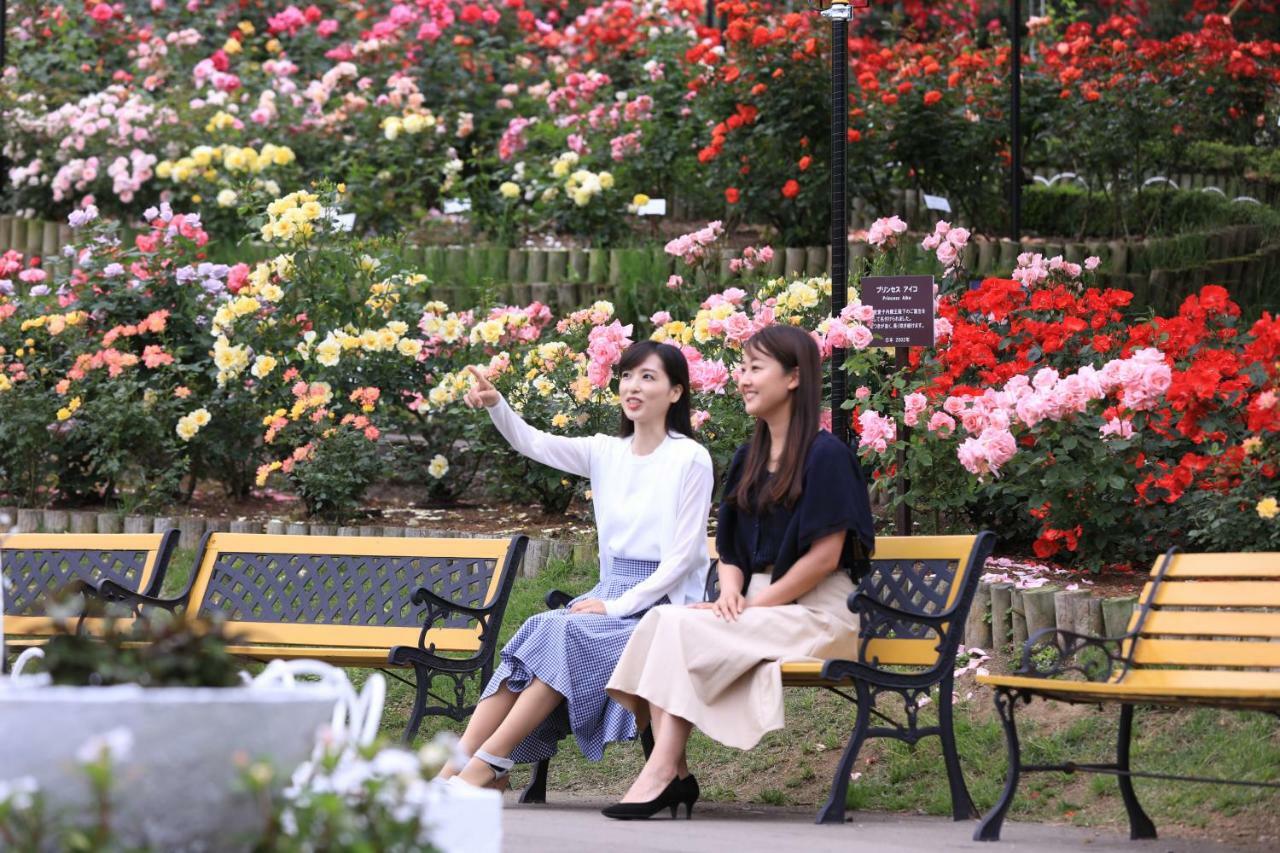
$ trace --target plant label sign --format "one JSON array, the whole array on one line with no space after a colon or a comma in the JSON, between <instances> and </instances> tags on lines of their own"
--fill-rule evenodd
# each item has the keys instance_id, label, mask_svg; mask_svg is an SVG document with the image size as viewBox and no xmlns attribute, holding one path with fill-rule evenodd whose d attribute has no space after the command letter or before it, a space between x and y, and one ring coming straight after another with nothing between
<instances>
[{"instance_id":1,"label":"plant label sign","mask_svg":"<svg viewBox=\"0 0 1280 853\"><path fill-rule=\"evenodd\" d=\"M872 276L861 278L861 302L872 307L874 314L871 327L876 345L882 346L907 347L932 347L934 343L934 277L927 275L906 275L902 276Z\"/></svg>"}]
</instances>

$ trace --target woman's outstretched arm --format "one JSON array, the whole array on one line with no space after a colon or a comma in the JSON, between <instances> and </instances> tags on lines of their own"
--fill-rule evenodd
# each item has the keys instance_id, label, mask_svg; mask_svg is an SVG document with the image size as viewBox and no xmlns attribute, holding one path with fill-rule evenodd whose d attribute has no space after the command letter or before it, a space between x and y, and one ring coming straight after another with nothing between
<instances>
[{"instance_id":1,"label":"woman's outstretched arm","mask_svg":"<svg viewBox=\"0 0 1280 853\"><path fill-rule=\"evenodd\" d=\"M476 386L468 391L465 400L471 408L485 407L495 426L513 448L525 456L568 473L587 477L591 476L591 455L597 439L590 437L568 437L549 434L532 427L516 413L483 374L474 367L468 367L476 379Z\"/></svg>"}]
</instances>

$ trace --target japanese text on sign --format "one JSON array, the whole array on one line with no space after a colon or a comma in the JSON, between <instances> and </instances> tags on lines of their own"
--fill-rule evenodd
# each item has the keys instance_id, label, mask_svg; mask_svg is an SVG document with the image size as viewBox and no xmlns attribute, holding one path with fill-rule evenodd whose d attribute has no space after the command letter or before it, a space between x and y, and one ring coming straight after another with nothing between
<instances>
[{"instance_id":1,"label":"japanese text on sign","mask_svg":"<svg viewBox=\"0 0 1280 853\"><path fill-rule=\"evenodd\" d=\"M932 347L934 340L934 277L925 275L879 276L862 278L860 284L862 303L871 306L874 312L871 329L876 343L881 346L907 346Z\"/></svg>"}]
</instances>

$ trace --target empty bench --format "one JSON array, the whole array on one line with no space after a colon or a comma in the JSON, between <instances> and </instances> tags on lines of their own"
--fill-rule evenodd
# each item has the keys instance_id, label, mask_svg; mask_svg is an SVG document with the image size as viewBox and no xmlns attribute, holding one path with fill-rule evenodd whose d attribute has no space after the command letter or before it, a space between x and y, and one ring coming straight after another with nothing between
<instances>
[{"instance_id":1,"label":"empty bench","mask_svg":"<svg viewBox=\"0 0 1280 853\"><path fill-rule=\"evenodd\" d=\"M951 795L953 816L956 821L978 817L960 769L952 722L952 697L955 660L969 608L986 560L994 548L995 535L986 531L971 536L878 537L870 566L849 598L849 607L861 617L858 660L783 661L782 680L786 687L816 687L826 689L855 704L856 712L850 738L835 771L829 798L817 815L817 823L843 823L850 773L863 744L868 738L887 737L913 744L928 736L940 737ZM521 802L545 802L548 760L535 765L530 783L521 794ZM937 689L938 725L924 726L918 720L919 700ZM902 704L902 721L894 721L875 707L882 694L893 694ZM718 573L713 562L707 585L706 600L718 598ZM561 607L571 596L555 590L547 596L548 607ZM648 731L642 733L646 755L652 743ZM872 715L890 725L871 726ZM714 557L714 542L708 543Z\"/></svg>"},{"instance_id":2,"label":"empty bench","mask_svg":"<svg viewBox=\"0 0 1280 853\"><path fill-rule=\"evenodd\" d=\"M224 621L232 653L256 660L310 658L341 666L380 668L414 686L416 699L403 737L412 740L425 716L440 715L463 721L475 707L467 701L467 685L477 679L482 687L492 673L496 644L511 587L528 540L523 535L502 539L339 537L206 533L184 590L169 598L135 592L108 578L97 586L104 599L128 604L140 613L149 608L182 609L190 615ZM398 668L413 668L413 681L394 674ZM445 691L434 690L437 681L445 684Z\"/></svg>"},{"instance_id":3,"label":"empty bench","mask_svg":"<svg viewBox=\"0 0 1280 853\"><path fill-rule=\"evenodd\" d=\"M1181 707L1191 705L1280 713L1280 557L1280 553L1179 553L1173 548L1157 560L1141 594L1125 635L1117 638L1088 637L1061 629L1042 629L1025 642L1019 671L1010 676L980 676L977 681L995 688L994 703L1005 730L1009 768L1001 798L976 829L975 840L998 841L1006 812L1014 799L1021 773L1050 771L1102 773L1116 775L1133 839L1155 839L1157 830L1137 799L1132 782L1133 776L1280 788L1280 783L1144 773L1130 768L1130 748L1135 706L1144 705ZM1074 703L1117 704L1120 712L1115 761L1102 763L1022 764L1015 718L1016 705L1036 697Z\"/></svg>"},{"instance_id":4,"label":"empty bench","mask_svg":"<svg viewBox=\"0 0 1280 853\"><path fill-rule=\"evenodd\" d=\"M171 557L178 540L178 531L171 530L161 534L65 534L25 533L0 537L0 565L3 571L5 644L7 648L22 648L41 644L56 633L59 620L48 612L50 602L67 593L94 590L105 580L134 594L156 595L161 589ZM100 629L99 619L83 619L79 629L92 632Z\"/></svg>"}]
</instances>

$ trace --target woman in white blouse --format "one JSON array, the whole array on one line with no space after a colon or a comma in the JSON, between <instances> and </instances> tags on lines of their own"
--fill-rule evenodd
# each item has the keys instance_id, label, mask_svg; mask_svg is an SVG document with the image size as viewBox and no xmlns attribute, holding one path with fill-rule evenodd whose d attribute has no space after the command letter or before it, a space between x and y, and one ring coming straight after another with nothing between
<instances>
[{"instance_id":1,"label":"woman in white blouse","mask_svg":"<svg viewBox=\"0 0 1280 853\"><path fill-rule=\"evenodd\" d=\"M659 603L686 604L701 601L709 562L705 539L714 479L710 454L692 438L688 364L677 347L643 340L628 347L618 365L621 414L620 436L563 437L541 432L524 422L479 370L471 368L476 381L465 400L472 408L485 407L498 430L523 455L569 473L590 478L600 553L600 582L565 608L532 616L508 643L460 741L460 749L472 759L462 768L446 767L442 774L477 786L502 784L514 763L539 761L554 755L559 741L572 732L587 759L599 760L607 743L636 737L635 717L606 696L605 686L640 616Z\"/></svg>"}]
</instances>

